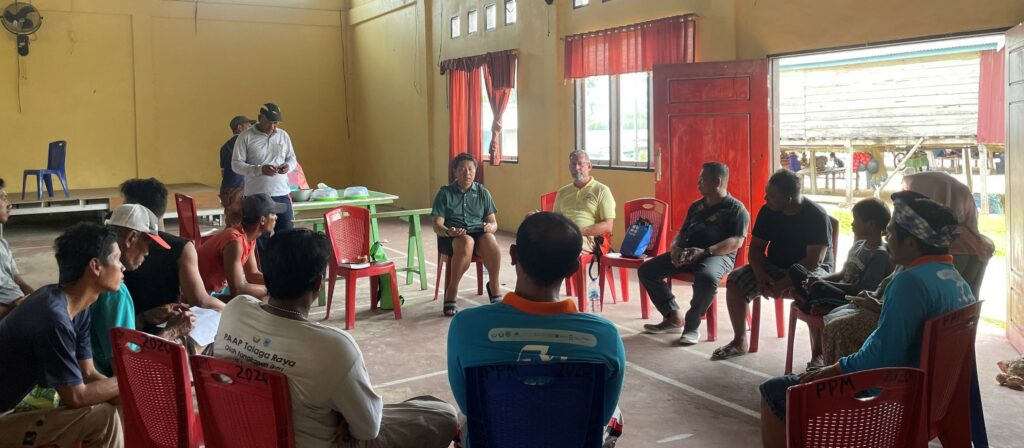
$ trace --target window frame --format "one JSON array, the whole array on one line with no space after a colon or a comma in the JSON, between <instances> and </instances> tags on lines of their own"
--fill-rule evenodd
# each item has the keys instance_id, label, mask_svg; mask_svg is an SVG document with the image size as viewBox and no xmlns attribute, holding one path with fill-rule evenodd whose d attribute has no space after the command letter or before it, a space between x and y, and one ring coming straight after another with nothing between
<instances>
[{"instance_id":1,"label":"window frame","mask_svg":"<svg viewBox=\"0 0 1024 448\"><path fill-rule=\"evenodd\" d=\"M479 13L477 9L472 9L467 12L467 35L475 34L479 32ZM473 27L474 24L478 26Z\"/></svg>"},{"instance_id":2,"label":"window frame","mask_svg":"<svg viewBox=\"0 0 1024 448\"><path fill-rule=\"evenodd\" d=\"M484 14L484 31L493 31L497 29L498 22L497 17L497 12L496 3L490 3L483 6ZM494 22L492 26L488 27L488 10L492 10L494 13Z\"/></svg>"},{"instance_id":3,"label":"window frame","mask_svg":"<svg viewBox=\"0 0 1024 448\"><path fill-rule=\"evenodd\" d=\"M643 72L648 74L647 93L647 129L648 133L647 162L622 161L621 134L621 108L620 75L600 75L609 77L609 134L610 144L608 160L592 160L593 168L606 169L617 169L647 171L653 171L652 161L653 125L653 83L651 82L652 72ZM586 78L574 79L574 124L575 148L586 150L586 105L585 84Z\"/></svg>"},{"instance_id":4,"label":"window frame","mask_svg":"<svg viewBox=\"0 0 1024 448\"><path fill-rule=\"evenodd\" d=\"M516 0L503 0L503 22L505 26L513 25L517 22L518 16L518 4ZM512 21L509 21L508 6L510 3L515 5L515 13L512 17Z\"/></svg>"},{"instance_id":5,"label":"window frame","mask_svg":"<svg viewBox=\"0 0 1024 448\"><path fill-rule=\"evenodd\" d=\"M488 142L483 140L484 123L481 121L481 153L482 163L491 164L492 162L489 151ZM508 163L515 164L519 162L519 145L517 136L517 141L516 148L518 153L514 156L510 156L503 154L500 160L501 165ZM513 88L514 96L516 99L517 109L516 107L517 114L516 121L517 125L516 129L517 133L519 132L518 119L518 95L519 91L518 76L518 65L516 68L516 87ZM482 100L487 96L485 82L483 79L483 73L481 69L481 98ZM485 107L490 108L489 100L481 102L481 107ZM503 113L503 120L508 112L507 105L506 109ZM503 132L502 137L502 143L504 149L504 138L505 134ZM481 113L481 120L485 114Z\"/></svg>"},{"instance_id":6,"label":"window frame","mask_svg":"<svg viewBox=\"0 0 1024 448\"><path fill-rule=\"evenodd\" d=\"M450 17L449 21L450 33L450 39L457 39L462 37L461 15L457 14Z\"/></svg>"}]
</instances>

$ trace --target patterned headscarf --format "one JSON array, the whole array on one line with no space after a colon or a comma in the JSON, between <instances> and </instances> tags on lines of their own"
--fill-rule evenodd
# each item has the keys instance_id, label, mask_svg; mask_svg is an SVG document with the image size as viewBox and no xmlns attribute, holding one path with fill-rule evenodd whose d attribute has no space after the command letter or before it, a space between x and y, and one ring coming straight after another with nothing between
<instances>
[{"instance_id":1,"label":"patterned headscarf","mask_svg":"<svg viewBox=\"0 0 1024 448\"><path fill-rule=\"evenodd\" d=\"M894 201L894 207L893 218L897 225L898 225L926 244L932 246L940 248L949 248L952 243L959 235L956 231L957 225L952 225L944 226L942 229L936 230L922 217L916 213L910 205L904 201Z\"/></svg>"}]
</instances>

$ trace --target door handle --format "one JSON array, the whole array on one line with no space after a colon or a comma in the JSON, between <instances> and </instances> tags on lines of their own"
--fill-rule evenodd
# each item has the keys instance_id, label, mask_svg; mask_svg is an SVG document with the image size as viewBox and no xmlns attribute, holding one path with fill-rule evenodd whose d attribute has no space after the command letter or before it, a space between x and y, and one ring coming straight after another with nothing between
<instances>
[{"instance_id":1,"label":"door handle","mask_svg":"<svg viewBox=\"0 0 1024 448\"><path fill-rule=\"evenodd\" d=\"M661 182L661 150L660 145L655 147L655 164L656 182Z\"/></svg>"}]
</instances>

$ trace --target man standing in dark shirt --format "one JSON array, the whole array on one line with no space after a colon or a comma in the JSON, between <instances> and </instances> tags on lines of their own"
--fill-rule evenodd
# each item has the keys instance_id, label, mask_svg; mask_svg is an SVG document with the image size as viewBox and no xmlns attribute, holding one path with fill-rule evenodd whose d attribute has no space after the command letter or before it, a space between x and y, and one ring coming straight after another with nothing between
<instances>
[{"instance_id":1,"label":"man standing in dark shirt","mask_svg":"<svg viewBox=\"0 0 1024 448\"><path fill-rule=\"evenodd\" d=\"M257 122L242 115L234 117L230 122L230 127L234 135L220 148L220 166L222 174L222 179L219 196L225 212L225 227L230 227L241 223L241 199L243 195L244 177L232 170L231 161L235 143L239 134L252 127Z\"/></svg>"},{"instance_id":2,"label":"man standing in dark shirt","mask_svg":"<svg viewBox=\"0 0 1024 448\"><path fill-rule=\"evenodd\" d=\"M117 398L119 394L116 379L104 377L93 365L90 334L91 320L89 308L102 292L116 291L121 283L124 268L121 263L116 230L90 223L80 223L66 230L55 242L55 253L59 270L59 283L39 288L0 322L0 358L3 362L0 395L0 446L73 446L80 441L83 447L119 447L123 445L121 424L117 409L108 402ZM8 414L35 386L57 389L62 407Z\"/></svg>"},{"instance_id":3,"label":"man standing in dark shirt","mask_svg":"<svg viewBox=\"0 0 1024 448\"><path fill-rule=\"evenodd\" d=\"M664 333L682 330L680 344L691 345L699 342L701 318L710 306L722 277L733 269L737 251L743 244L749 222L749 215L743 204L728 194L727 188L729 173L728 166L718 162L704 163L698 181L698 190L703 196L689 207L684 224L680 228L669 253L659 255L642 264L638 271L639 280L663 318L661 323L643 325L647 333ZM693 296L685 318L680 316L679 307L665 279L682 272L693 273Z\"/></svg>"},{"instance_id":4,"label":"man standing in dark shirt","mask_svg":"<svg viewBox=\"0 0 1024 448\"><path fill-rule=\"evenodd\" d=\"M780 169L771 176L766 187L765 204L760 210L754 224L748 255L749 264L734 271L729 275L727 286L727 305L735 337L730 343L715 350L711 360L725 359L746 354L748 347L745 324L749 302L759 297L778 298L794 284L790 277L798 271L810 272L812 276L821 277L830 274L834 262L831 249L832 241L832 228L829 216L821 206L802 196L800 178L792 171ZM794 265L803 266L803 270L791 269Z\"/></svg>"}]
</instances>

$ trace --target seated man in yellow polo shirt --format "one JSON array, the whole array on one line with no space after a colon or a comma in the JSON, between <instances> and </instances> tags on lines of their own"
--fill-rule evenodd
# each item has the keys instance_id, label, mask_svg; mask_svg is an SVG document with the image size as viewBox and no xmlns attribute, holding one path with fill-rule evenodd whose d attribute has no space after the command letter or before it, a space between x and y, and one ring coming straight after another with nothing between
<instances>
[{"instance_id":1,"label":"seated man in yellow polo shirt","mask_svg":"<svg viewBox=\"0 0 1024 448\"><path fill-rule=\"evenodd\" d=\"M579 227L583 238L582 250L586 253L594 253L595 241L594 237L608 235L612 230L615 216L616 206L614 198L609 188L590 176L592 166L588 154L582 150L576 150L569 154L569 172L573 182L559 189L556 198L553 211L562 214ZM606 237L604 243L606 250L610 242Z\"/></svg>"}]
</instances>

